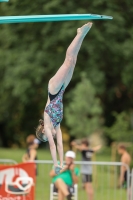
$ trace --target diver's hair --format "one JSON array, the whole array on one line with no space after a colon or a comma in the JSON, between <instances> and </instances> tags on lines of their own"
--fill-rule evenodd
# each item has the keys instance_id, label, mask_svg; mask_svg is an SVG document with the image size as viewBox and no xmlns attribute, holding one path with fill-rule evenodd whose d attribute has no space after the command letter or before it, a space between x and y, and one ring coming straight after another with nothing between
<instances>
[{"instance_id":1,"label":"diver's hair","mask_svg":"<svg viewBox=\"0 0 133 200\"><path fill-rule=\"evenodd\" d=\"M89 145L89 141L87 139L83 139L81 142L81 144L83 144L88 147Z\"/></svg>"},{"instance_id":2,"label":"diver's hair","mask_svg":"<svg viewBox=\"0 0 133 200\"><path fill-rule=\"evenodd\" d=\"M44 122L41 118L39 121L39 124L37 128L36 129L36 136L39 137L37 136L41 134L44 127Z\"/></svg>"},{"instance_id":3,"label":"diver's hair","mask_svg":"<svg viewBox=\"0 0 133 200\"><path fill-rule=\"evenodd\" d=\"M126 146L122 144L118 146L118 149L121 149L126 150Z\"/></svg>"},{"instance_id":4,"label":"diver's hair","mask_svg":"<svg viewBox=\"0 0 133 200\"><path fill-rule=\"evenodd\" d=\"M35 135L32 134L30 135L26 138L26 142L28 145L32 145L34 142L35 137L36 139Z\"/></svg>"},{"instance_id":5,"label":"diver's hair","mask_svg":"<svg viewBox=\"0 0 133 200\"><path fill-rule=\"evenodd\" d=\"M44 126L44 120L40 119L39 122L40 125Z\"/></svg>"}]
</instances>

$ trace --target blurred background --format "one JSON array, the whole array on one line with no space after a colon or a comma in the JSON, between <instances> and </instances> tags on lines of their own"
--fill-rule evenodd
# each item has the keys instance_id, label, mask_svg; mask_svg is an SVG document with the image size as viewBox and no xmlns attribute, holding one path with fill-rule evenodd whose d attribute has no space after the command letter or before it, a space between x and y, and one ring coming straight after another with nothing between
<instances>
[{"instance_id":1,"label":"blurred background","mask_svg":"<svg viewBox=\"0 0 133 200\"><path fill-rule=\"evenodd\" d=\"M133 25L133 4L132 0L124 1L111 0L111 1L104 0L86 1L88 0L76 1L53 0L49 1L43 0L32 1L26 0L21 1L11 0L9 2L0 4L0 16L21 15L48 14L81 14L88 13L109 15L113 16L114 20L93 21L93 27L85 39L79 54L75 71L71 82L66 90L64 97L64 118L62 124L63 138L66 151L72 139L77 139L83 137L90 137L96 143L102 140L106 147L110 147L113 142L128 142L133 143ZM66 50L69 44L75 36L77 28L83 25L87 21L72 21L68 22L30 23L0 25L0 147L7 148L25 148L26 144L25 139L30 134L34 134L40 118L42 118L43 112L47 98L47 94L48 80L52 77L64 60ZM47 148L47 143L40 146Z\"/></svg>"},{"instance_id":2,"label":"blurred background","mask_svg":"<svg viewBox=\"0 0 133 200\"><path fill-rule=\"evenodd\" d=\"M72 80L65 92L64 99L64 118L61 124L63 135L64 151L70 150L70 144L72 140L76 139L78 144L82 138L88 138L92 147L101 144L102 148L98 154L93 156L92 161L120 161L120 157L117 153L117 145L123 142L131 156L133 156L133 0L92 0L73 1L71 0L36 0L32 1L26 0L10 0L9 3L0 3L0 16L30 15L53 14L84 14L89 13L113 16L113 20L105 20L93 21L93 26L83 43L80 51ZM40 118L42 118L47 98L48 81L63 63L65 56L66 49L76 34L76 30L88 21L69 21L64 22L33 23L11 24L6 24L0 25L0 159L13 159L17 162L22 162L22 157L26 150L26 139L29 135L34 134ZM117 185L120 168L116 166L115 167L109 166L94 166L94 176L93 183L95 191L95 199L103 200L103 194L106 200L115 199L126 200L126 190L118 190ZM37 200L44 199L48 199L51 180L49 177L49 172L52 166L39 164L39 176L37 177L36 196ZM51 159L48 143L41 143L37 152L38 159L43 161ZM80 180L79 185L79 199L85 199L85 193L82 189L82 184ZM77 155L76 160L81 160L80 153L76 152ZM131 162L131 169L133 166L133 162ZM41 193L44 195L42 199Z\"/></svg>"}]
</instances>

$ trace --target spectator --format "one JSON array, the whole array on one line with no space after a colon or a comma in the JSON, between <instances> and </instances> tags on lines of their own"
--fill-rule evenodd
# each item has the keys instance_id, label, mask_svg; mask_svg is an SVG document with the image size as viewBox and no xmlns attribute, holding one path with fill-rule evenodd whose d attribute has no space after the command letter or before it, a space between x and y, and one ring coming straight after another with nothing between
<instances>
[{"instance_id":1,"label":"spectator","mask_svg":"<svg viewBox=\"0 0 133 200\"><path fill-rule=\"evenodd\" d=\"M94 193L92 183L92 166L90 165L82 164L81 167L82 180L83 184L84 187L88 196L88 198L89 200L93 200L94 196ZM98 151L101 147L101 145L97 146L96 147L91 149L89 148L89 144L88 140L82 140L81 144L79 145L78 146L74 140L71 144L73 146L81 152L82 157L82 161L91 161L92 157L94 152Z\"/></svg>"},{"instance_id":2,"label":"spectator","mask_svg":"<svg viewBox=\"0 0 133 200\"><path fill-rule=\"evenodd\" d=\"M22 160L23 162L27 162L37 160L37 150L36 150L38 147L40 142L39 141L35 136L36 135L29 135L26 140L26 142L28 146L26 153L23 155ZM37 166L36 168L36 176L37 174Z\"/></svg>"},{"instance_id":3,"label":"spectator","mask_svg":"<svg viewBox=\"0 0 133 200\"><path fill-rule=\"evenodd\" d=\"M64 200L66 196L68 200L71 200L71 188L73 188L73 185L78 183L79 169L75 167L74 162L75 157L75 153L72 151L67 151L65 155L65 164L63 169L60 174L56 175L54 169L51 170L50 175L52 178L52 182L53 182L55 187L58 191L58 200Z\"/></svg>"},{"instance_id":4,"label":"spectator","mask_svg":"<svg viewBox=\"0 0 133 200\"><path fill-rule=\"evenodd\" d=\"M121 162L126 164L126 165L130 167L131 160L131 156L130 155L127 151L125 146L123 145L119 145L118 148L118 154L122 155L121 156ZM121 165L120 174L119 183L118 187L121 187L123 185L125 187L127 187L127 168L125 166Z\"/></svg>"}]
</instances>

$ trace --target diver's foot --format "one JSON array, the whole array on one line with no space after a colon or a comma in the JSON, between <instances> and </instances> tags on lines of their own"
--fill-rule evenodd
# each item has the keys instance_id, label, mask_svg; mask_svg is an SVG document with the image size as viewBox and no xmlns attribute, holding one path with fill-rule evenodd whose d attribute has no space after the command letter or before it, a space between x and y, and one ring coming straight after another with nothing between
<instances>
[{"instance_id":1,"label":"diver's foot","mask_svg":"<svg viewBox=\"0 0 133 200\"><path fill-rule=\"evenodd\" d=\"M54 167L54 170L56 175L60 174L60 173L62 169L62 167L58 165Z\"/></svg>"},{"instance_id":2,"label":"diver's foot","mask_svg":"<svg viewBox=\"0 0 133 200\"><path fill-rule=\"evenodd\" d=\"M93 23L91 22L88 23L84 25L80 28L77 29L77 33L82 35L85 36L91 28Z\"/></svg>"}]
</instances>

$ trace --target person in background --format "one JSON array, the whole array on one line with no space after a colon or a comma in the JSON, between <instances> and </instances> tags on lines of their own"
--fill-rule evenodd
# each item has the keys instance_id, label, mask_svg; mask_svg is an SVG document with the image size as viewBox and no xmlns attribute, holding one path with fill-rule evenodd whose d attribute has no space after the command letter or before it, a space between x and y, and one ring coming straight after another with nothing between
<instances>
[{"instance_id":1,"label":"person in background","mask_svg":"<svg viewBox=\"0 0 133 200\"><path fill-rule=\"evenodd\" d=\"M123 145L119 145L118 148L118 154L122 155L121 156L121 162L125 164L130 167L131 161L131 157L129 153L127 151L126 147ZM127 168L123 165L121 165L120 172L119 182L118 187L125 186L123 187L127 187Z\"/></svg>"},{"instance_id":2,"label":"person in background","mask_svg":"<svg viewBox=\"0 0 133 200\"><path fill-rule=\"evenodd\" d=\"M26 138L26 142L28 147L26 152L22 157L22 161L24 162L28 162L32 161L37 160L37 149L39 146L40 141L34 136L36 135L30 135ZM36 169L36 176L37 174L37 167Z\"/></svg>"},{"instance_id":3,"label":"person in background","mask_svg":"<svg viewBox=\"0 0 133 200\"><path fill-rule=\"evenodd\" d=\"M58 200L64 200L65 198L65 197L69 200L71 200L72 192L74 188L73 185L78 183L79 169L75 167L74 162L75 157L76 157L74 152L72 151L67 151L65 155L65 163L63 169L60 174L56 175L54 168L50 171L50 176L52 177L52 181L54 184L54 191L58 191Z\"/></svg>"},{"instance_id":4,"label":"person in background","mask_svg":"<svg viewBox=\"0 0 133 200\"><path fill-rule=\"evenodd\" d=\"M32 161L37 160L37 150L35 149L37 149L39 145L39 140L34 136L36 135L29 135L26 140L27 146L28 144L27 152L23 155L22 160L24 162Z\"/></svg>"},{"instance_id":5,"label":"person in background","mask_svg":"<svg viewBox=\"0 0 133 200\"><path fill-rule=\"evenodd\" d=\"M92 184L92 165L82 164L81 166L82 182L86 192L89 200L93 200L94 198L94 192ZM89 143L87 139L83 139L85 140L82 140L80 145L79 145L74 141L70 144L73 146L81 152L82 160L83 161L91 161L93 154L101 148L101 145L95 146L97 147L91 148L89 147Z\"/></svg>"}]
</instances>

